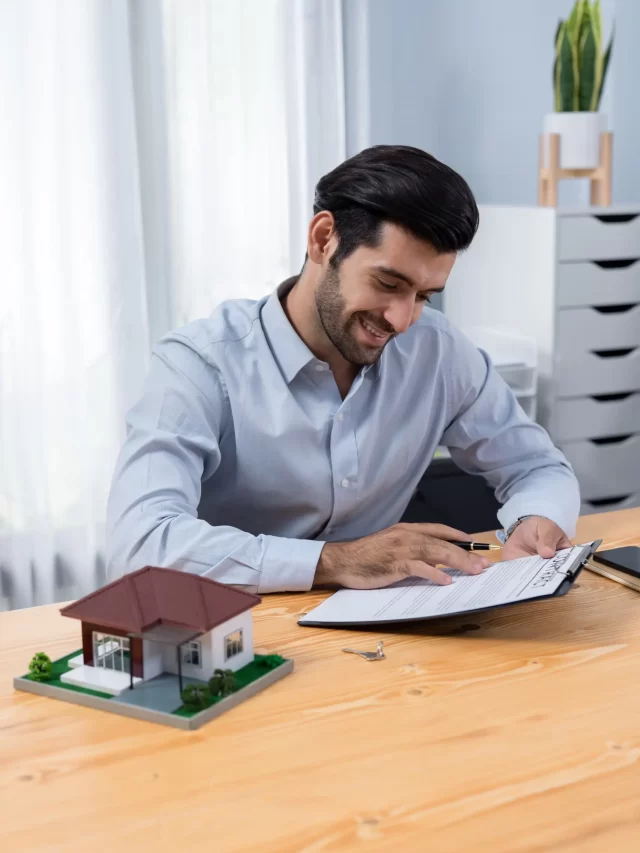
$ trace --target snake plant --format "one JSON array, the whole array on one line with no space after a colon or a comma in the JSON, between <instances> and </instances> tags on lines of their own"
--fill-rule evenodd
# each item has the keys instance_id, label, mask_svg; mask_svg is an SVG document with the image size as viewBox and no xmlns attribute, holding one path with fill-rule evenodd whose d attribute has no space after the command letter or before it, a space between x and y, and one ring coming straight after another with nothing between
<instances>
[{"instance_id":1,"label":"snake plant","mask_svg":"<svg viewBox=\"0 0 640 853\"><path fill-rule=\"evenodd\" d=\"M553 75L555 102L555 110L559 112L584 111L597 111L599 106L612 49L613 34L603 54L602 23L600 0L577 0L567 21L560 20L555 36L555 58Z\"/></svg>"}]
</instances>

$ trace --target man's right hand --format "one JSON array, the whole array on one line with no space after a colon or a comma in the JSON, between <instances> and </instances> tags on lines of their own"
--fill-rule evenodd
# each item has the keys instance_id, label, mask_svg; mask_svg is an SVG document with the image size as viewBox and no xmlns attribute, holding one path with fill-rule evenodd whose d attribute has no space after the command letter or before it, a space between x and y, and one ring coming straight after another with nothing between
<instances>
[{"instance_id":1,"label":"man's right hand","mask_svg":"<svg viewBox=\"0 0 640 853\"><path fill-rule=\"evenodd\" d=\"M442 585L451 583L450 576L435 566L442 565L472 574L478 574L489 565L489 560L474 553L468 552L445 540L472 541L472 536L441 524L399 523L362 539L344 542L328 542L323 546L314 580L314 586L337 586L358 589L372 589L384 587L409 576L426 578Z\"/></svg>"}]
</instances>

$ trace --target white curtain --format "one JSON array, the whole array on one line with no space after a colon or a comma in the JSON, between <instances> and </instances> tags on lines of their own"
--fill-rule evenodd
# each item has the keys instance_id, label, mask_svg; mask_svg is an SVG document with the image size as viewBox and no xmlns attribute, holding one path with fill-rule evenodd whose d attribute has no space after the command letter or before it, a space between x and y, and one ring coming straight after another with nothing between
<instances>
[{"instance_id":1,"label":"white curtain","mask_svg":"<svg viewBox=\"0 0 640 853\"><path fill-rule=\"evenodd\" d=\"M314 180L345 157L341 12L338 0L0 0L0 184L3 188L0 227L0 607L21 607L83 595L103 582L104 510L115 457L124 436L124 414L139 393L153 341L170 327L207 314L224 298L261 296L302 265Z\"/></svg>"}]
</instances>

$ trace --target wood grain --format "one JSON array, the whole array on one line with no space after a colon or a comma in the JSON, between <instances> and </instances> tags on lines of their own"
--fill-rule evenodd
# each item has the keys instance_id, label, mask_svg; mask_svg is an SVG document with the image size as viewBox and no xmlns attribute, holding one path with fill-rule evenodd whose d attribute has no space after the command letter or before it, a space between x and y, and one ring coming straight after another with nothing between
<instances>
[{"instance_id":1,"label":"wood grain","mask_svg":"<svg viewBox=\"0 0 640 853\"><path fill-rule=\"evenodd\" d=\"M123 851L266 851L270 853L349 853L353 851L491 851L495 853L616 853L640 850L640 598L636 592L585 571L566 598L419 626L359 632L298 627L296 618L324 597L323 593L267 596L255 612L258 651L279 652L296 660L296 672L272 688L197 732L182 732L13 691L11 677L24 672L33 653L42 648L55 658L81 645L76 622L59 616L59 605L0 614L0 850L80 852L108 847ZM640 509L582 518L576 542L603 537L606 547L640 543ZM373 649L382 637L388 659L373 664L340 651L345 645Z\"/></svg>"}]
</instances>

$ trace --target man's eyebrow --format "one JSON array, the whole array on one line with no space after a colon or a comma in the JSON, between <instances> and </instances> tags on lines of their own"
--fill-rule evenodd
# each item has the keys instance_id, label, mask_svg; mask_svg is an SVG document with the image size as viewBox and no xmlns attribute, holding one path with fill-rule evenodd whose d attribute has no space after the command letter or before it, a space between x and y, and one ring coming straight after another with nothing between
<instances>
[{"instance_id":1,"label":"man's eyebrow","mask_svg":"<svg viewBox=\"0 0 640 853\"><path fill-rule=\"evenodd\" d=\"M413 287L416 285L410 277L400 271L390 267L384 266L375 266L374 269L378 272L400 280ZM440 293L444 291L444 286L437 288L426 288L424 292L435 293Z\"/></svg>"},{"instance_id":2,"label":"man's eyebrow","mask_svg":"<svg viewBox=\"0 0 640 853\"><path fill-rule=\"evenodd\" d=\"M375 266L374 269L378 272L398 279L403 281L411 286L415 286L413 280L408 276L400 271L390 267L384 266Z\"/></svg>"}]
</instances>

